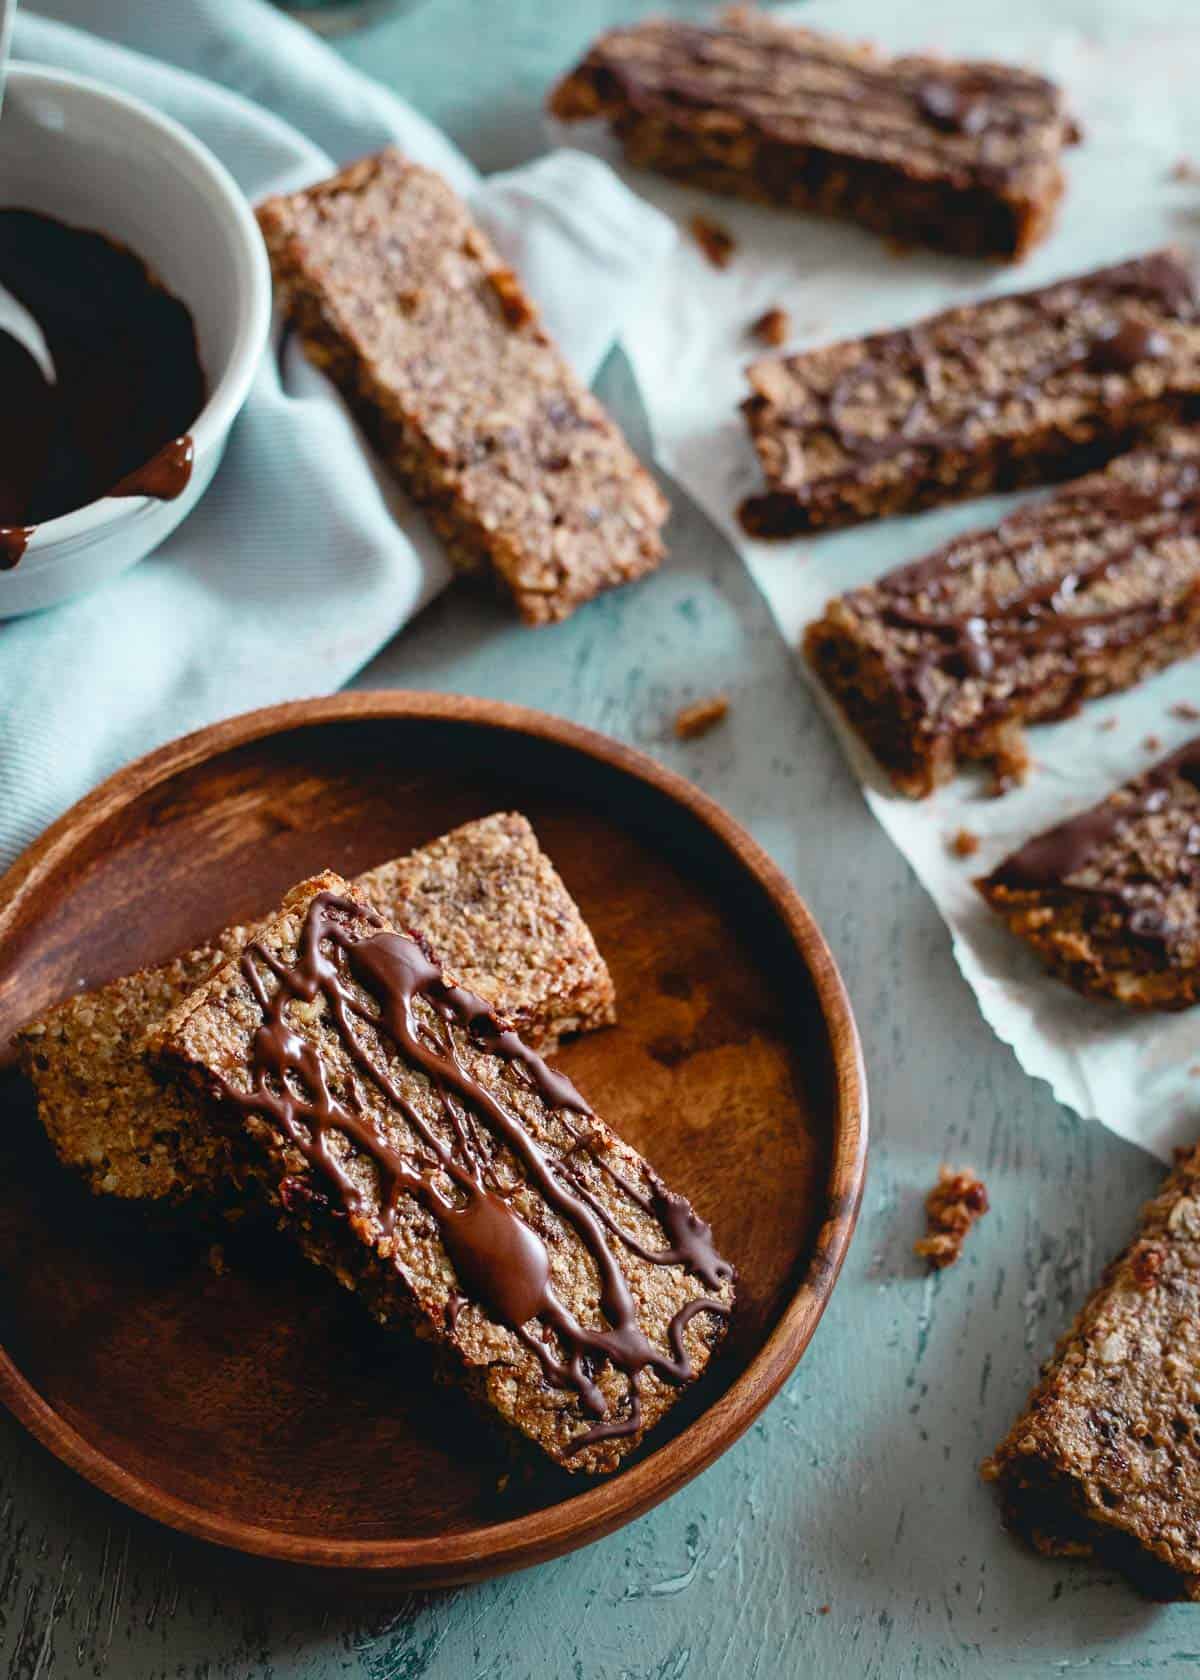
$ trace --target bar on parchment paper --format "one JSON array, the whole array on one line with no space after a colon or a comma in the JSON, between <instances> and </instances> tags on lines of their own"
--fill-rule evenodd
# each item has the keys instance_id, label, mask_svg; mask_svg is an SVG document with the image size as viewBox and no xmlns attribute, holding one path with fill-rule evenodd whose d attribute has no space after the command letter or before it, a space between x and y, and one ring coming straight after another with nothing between
<instances>
[{"instance_id":1,"label":"bar on parchment paper","mask_svg":"<svg viewBox=\"0 0 1200 1680\"><path fill-rule=\"evenodd\" d=\"M563 121L605 119L633 163L698 186L760 202L842 217L899 240L989 258L1018 259L1047 232L1065 187L1060 154L1078 135L1058 86L1038 74L1012 66L920 55L888 57L871 47L784 24L748 7L732 7L710 26L657 18L613 30L599 38L551 95L550 110Z\"/></svg>"},{"instance_id":2,"label":"bar on parchment paper","mask_svg":"<svg viewBox=\"0 0 1200 1680\"><path fill-rule=\"evenodd\" d=\"M741 522L753 536L779 537L912 511L986 493L1067 479L1101 465L1159 424L1195 414L1200 400L1200 322L1191 272L1181 255L1165 249L1031 291L988 297L901 328L754 363L747 374L752 392L742 409L767 484L742 505Z\"/></svg>"},{"instance_id":3,"label":"bar on parchment paper","mask_svg":"<svg viewBox=\"0 0 1200 1680\"><path fill-rule=\"evenodd\" d=\"M1200 1000L1200 739L1196 737L1093 807L1032 839L976 884L986 900L1059 978L1086 995L1113 999L1138 1009L1183 1010Z\"/></svg>"},{"instance_id":4,"label":"bar on parchment paper","mask_svg":"<svg viewBox=\"0 0 1200 1680\"><path fill-rule=\"evenodd\" d=\"M805 634L806 656L899 790L922 797L970 760L989 762L1002 782L1021 779L1027 759L1023 726L1067 716L1087 700L1127 688L1200 648L1200 428L1166 428L1149 444L1044 500L1023 506L994 529L965 533L933 554L835 600Z\"/></svg>"}]
</instances>

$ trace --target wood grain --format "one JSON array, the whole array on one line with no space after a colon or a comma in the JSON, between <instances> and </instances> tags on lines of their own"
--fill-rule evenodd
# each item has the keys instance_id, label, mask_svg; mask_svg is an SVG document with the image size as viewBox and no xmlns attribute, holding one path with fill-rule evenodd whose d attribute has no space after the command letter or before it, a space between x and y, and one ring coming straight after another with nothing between
<instances>
[{"instance_id":1,"label":"wood grain","mask_svg":"<svg viewBox=\"0 0 1200 1680\"><path fill-rule=\"evenodd\" d=\"M231 1242L222 1274L208 1266L210 1234L144 1230L81 1193L53 1163L17 1077L6 1080L0 1187L0 1271L4 1279L0 1396L58 1456L124 1502L187 1532L266 1557L423 1584L471 1579L550 1557L609 1532L684 1484L745 1430L800 1358L830 1294L853 1228L865 1170L865 1090L856 1030L831 956L804 905L757 846L711 800L639 754L560 720L491 702L385 691L277 707L213 727L131 765L70 812L0 881L0 1047L20 1024L70 989L161 958L222 922L263 910L294 880L326 864L348 874L505 805L526 811L593 927L618 983L622 1025L568 1047L561 1060L611 1122L705 1212L741 1277L739 1305L724 1353L625 1473L591 1487L550 1472L498 1479L507 1468L456 1392L433 1388L420 1356L374 1332L328 1281L252 1235Z\"/></svg>"}]
</instances>

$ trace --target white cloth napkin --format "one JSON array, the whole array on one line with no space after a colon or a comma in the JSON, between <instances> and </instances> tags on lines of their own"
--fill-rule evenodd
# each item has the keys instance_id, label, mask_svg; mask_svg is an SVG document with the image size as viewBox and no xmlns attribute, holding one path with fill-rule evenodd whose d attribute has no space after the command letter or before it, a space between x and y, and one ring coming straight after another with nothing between
<instances>
[{"instance_id":1,"label":"white cloth napkin","mask_svg":"<svg viewBox=\"0 0 1200 1680\"><path fill-rule=\"evenodd\" d=\"M182 732L255 706L338 688L449 578L445 562L423 519L376 469L339 399L297 351L265 360L215 481L192 515L156 554L101 589L53 610L0 626L0 864L6 863L74 800L126 760ZM674 240L672 227L593 157L566 151L485 183L446 138L385 89L349 68L311 35L260 0L48 0L45 16L18 14L14 56L88 74L141 97L182 121L222 158L251 200L322 177L337 164L393 141L452 180L526 281L576 370L589 380Z\"/></svg>"},{"instance_id":2,"label":"white cloth napkin","mask_svg":"<svg viewBox=\"0 0 1200 1680\"><path fill-rule=\"evenodd\" d=\"M1200 107L1194 86L1200 58L1200 10L1193 0L1147 0L1139 6L1098 5L1095 0L923 0L921 7L897 7L888 0L813 0L795 12L796 21L907 51L934 44L943 51L1031 64L1063 82L1086 131L1084 145L1068 154L1069 193L1053 236L1020 268L1002 268L915 251L900 256L855 228L761 209L673 187L644 172L625 172L628 183L677 220L703 206L733 232L738 246L731 267L716 272L689 240L675 247L654 302L625 337L662 463L697 499L743 555L791 645L831 596L932 549L958 530L994 522L1016 498L992 499L914 518L881 521L828 537L771 545L748 542L733 516L739 499L762 483L736 407L746 392L743 365L762 351L747 329L771 305L791 311L794 348L906 322L983 292L1023 288L1168 242L1195 245L1200 229L1200 186L1174 172L1182 156L1200 163ZM897 797L838 718L834 719L872 810L909 861L952 930L955 955L989 1022L1030 1072L1051 1082L1058 1099L1162 1156L1200 1131L1200 1012L1140 1018L1118 1006L1081 999L1048 977L987 910L969 882L1031 834L1091 804L1198 728L1171 709L1183 700L1200 704L1200 660L1192 659L1127 695L1087 707L1077 719L1031 732L1037 770L1026 788L999 801L985 799L969 775L919 804ZM981 850L969 861L953 856L947 841L963 826L981 836Z\"/></svg>"}]
</instances>

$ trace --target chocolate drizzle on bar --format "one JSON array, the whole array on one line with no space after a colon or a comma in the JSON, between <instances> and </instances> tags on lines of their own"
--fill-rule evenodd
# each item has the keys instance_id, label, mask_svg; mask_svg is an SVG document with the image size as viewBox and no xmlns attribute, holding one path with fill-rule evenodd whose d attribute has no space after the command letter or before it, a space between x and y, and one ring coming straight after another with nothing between
<instances>
[{"instance_id":1,"label":"chocolate drizzle on bar","mask_svg":"<svg viewBox=\"0 0 1200 1680\"><path fill-rule=\"evenodd\" d=\"M673 111L711 110L740 117L766 139L788 147L832 124L853 126L883 143L916 142L957 151L954 143L994 130L1020 138L1057 119L1061 100L1054 84L1035 74L992 64L933 65L929 59L877 59L800 30L757 23L751 27L709 27L652 21L613 31L595 43L577 74L589 78L603 101L619 101L630 114L669 120ZM997 181L1017 173L1025 164L1021 157L991 166Z\"/></svg>"},{"instance_id":2,"label":"chocolate drizzle on bar","mask_svg":"<svg viewBox=\"0 0 1200 1680\"><path fill-rule=\"evenodd\" d=\"M1163 760L1131 785L1075 818L1033 839L1002 863L989 879L990 883L1018 890L1037 890L1066 885L1119 834L1141 818L1160 812L1169 804L1171 784L1179 779L1190 783L1200 793L1200 737L1196 737ZM1200 876L1200 811L1184 858L1192 880ZM1107 892L1119 890L1106 883L1100 890Z\"/></svg>"},{"instance_id":3,"label":"chocolate drizzle on bar","mask_svg":"<svg viewBox=\"0 0 1200 1680\"><path fill-rule=\"evenodd\" d=\"M710 1230L685 1201L654 1181L649 1196L628 1183L597 1154L593 1157L631 1202L661 1222L668 1244L660 1253L648 1251L584 1186L571 1154L587 1147L594 1116L580 1093L498 1021L482 998L447 981L416 940L384 929L379 916L350 900L321 891L308 906L294 966L284 965L260 943L248 945L240 967L264 1017L254 1039L248 1093L218 1079L219 1094L244 1113L266 1116L318 1174L343 1211L353 1217L366 1210L341 1137L375 1165L383 1235L393 1229L400 1195L412 1195L433 1215L461 1286L447 1305L447 1323L456 1326L465 1295L507 1325L538 1359L549 1382L575 1393L583 1410L598 1421L571 1441L568 1454L605 1439L633 1434L641 1425L640 1379L647 1369L674 1384L695 1376L682 1338L699 1311L727 1317L726 1303L702 1296L677 1311L668 1329L669 1355L655 1348L641 1328L633 1294L610 1237L655 1265L686 1265L709 1289L733 1278L733 1269L715 1251ZM510 1205L515 1185L500 1182L499 1151L509 1151L523 1177L579 1236L596 1268L606 1329L583 1326L558 1298L552 1281L550 1254L542 1238ZM317 1046L288 1025L289 1006L310 1004L323 997L329 1023L357 1072L377 1086L410 1126L418 1147L408 1154L382 1136L357 1089L341 1097L331 1089ZM454 1030L466 1034L477 1048L521 1069L532 1090L563 1122L575 1145L560 1161L546 1154L517 1113L470 1075L455 1046ZM445 1126L439 1131L404 1095L363 1036L362 1024L396 1045L403 1058L426 1075ZM605 1361L629 1378L623 1415L614 1416L594 1374ZM434 1012L437 1030L417 1014L418 998ZM355 934L355 921L380 928L373 934ZM363 1003L359 987L375 1001L377 1012ZM269 992L260 968L277 981Z\"/></svg>"},{"instance_id":4,"label":"chocolate drizzle on bar","mask_svg":"<svg viewBox=\"0 0 1200 1680\"><path fill-rule=\"evenodd\" d=\"M935 669L954 679L984 678L1042 650L1075 648L1096 654L1144 637L1157 624L1167 623L1180 611L1180 601L1161 591L1089 610L1089 599L1099 587L1116 583L1155 546L1175 538L1200 536L1200 457L1163 457L1153 490L1115 482L1107 489L1090 488L1020 510L993 531L962 539L925 560L890 573L876 584L874 605L868 609L869 591L850 597L892 627L921 633L920 650L897 660L892 669L898 683L923 705L936 710L936 695L929 689L928 677ZM939 607L967 565L982 573L1004 561L1029 582L1007 594L997 593L963 612ZM1035 569L1056 542L1078 546L1088 555L1066 570L1038 577Z\"/></svg>"},{"instance_id":5,"label":"chocolate drizzle on bar","mask_svg":"<svg viewBox=\"0 0 1200 1680\"><path fill-rule=\"evenodd\" d=\"M1004 392L974 396L961 416L948 425L937 424L938 394L949 370L963 370L966 388L978 392L983 359L1036 333L1027 317L1018 316L1003 333L986 326L987 311L1008 300L988 300L980 310L952 311L906 328L864 339L862 357L837 377L827 391L807 389L805 406L789 414L758 390L741 405L752 428L830 434L847 460L847 466L820 474L812 483L820 488L853 481L876 463L911 454L972 449L972 437L1011 403L1033 405L1055 380L1078 371L1100 378L1116 373L1128 377L1140 366L1164 360L1172 352L1169 335L1141 313L1149 307L1169 319L1192 323L1197 317L1197 302L1189 270L1169 251L1162 251L1014 298L1066 338L1064 343L1023 369ZM789 487L746 499L739 513L749 534L766 537L794 531L794 509L806 487ZM890 388L909 391L902 413L882 431L856 424L854 415L877 416ZM1074 326L1084 305L1100 312L1085 331ZM780 364L804 364L804 353Z\"/></svg>"}]
</instances>

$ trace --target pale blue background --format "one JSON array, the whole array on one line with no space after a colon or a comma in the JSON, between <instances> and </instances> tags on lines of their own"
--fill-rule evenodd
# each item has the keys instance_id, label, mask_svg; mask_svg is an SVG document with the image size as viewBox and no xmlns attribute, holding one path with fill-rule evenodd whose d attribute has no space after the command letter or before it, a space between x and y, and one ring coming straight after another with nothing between
<instances>
[{"instance_id":1,"label":"pale blue background","mask_svg":"<svg viewBox=\"0 0 1200 1680\"><path fill-rule=\"evenodd\" d=\"M1096 1127L1079 1124L1027 1079L979 1019L934 911L871 818L750 582L721 538L677 499L670 564L645 586L598 602L561 628L529 634L491 606L447 595L364 673L363 684L422 686L510 698L559 712L633 742L696 779L750 827L802 889L825 927L855 1000L873 1086L873 1160L858 1236L831 1309L797 1375L747 1438L667 1506L589 1550L535 1571L470 1590L356 1605L224 1561L126 1514L68 1474L0 1416L0 1672L21 1680L68 1676L404 1680L716 1680L1064 1674L1200 1673L1200 1609L1150 1606L1104 1572L1032 1558L1006 1537L974 1467L1010 1422L1043 1356L1159 1177L1155 1164ZM349 40L342 50L438 120L486 170L522 161L540 147L539 105L549 79L602 26L648 9L628 0L433 0ZM922 1193L943 1156L972 1162L984 1172L995 1204L957 1269L928 1282L909 1255ZM684 699L719 687L735 696L729 725L700 743L672 741L667 720ZM603 393L638 439L637 403L618 361L608 368ZM698 14L700 6L658 2L655 9Z\"/></svg>"}]
</instances>

